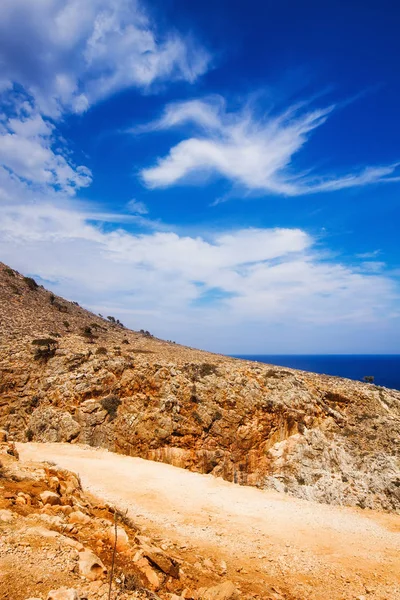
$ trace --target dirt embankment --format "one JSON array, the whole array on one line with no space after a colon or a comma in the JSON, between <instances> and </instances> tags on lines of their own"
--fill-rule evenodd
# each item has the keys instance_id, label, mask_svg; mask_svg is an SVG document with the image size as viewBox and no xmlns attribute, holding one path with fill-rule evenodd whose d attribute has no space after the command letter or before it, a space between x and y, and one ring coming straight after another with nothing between
<instances>
[{"instance_id":1,"label":"dirt embankment","mask_svg":"<svg viewBox=\"0 0 400 600\"><path fill-rule=\"evenodd\" d=\"M157 533L180 549L180 556L189 559L205 572L226 563L226 573L222 576L229 578L245 597L329 600L368 598L379 600L400 598L400 517L365 510L333 507L296 499L274 492L236 485L211 476L196 474L167 465L119 455L103 450L66 444L18 444L22 460L48 460L79 473L84 488L128 513L133 520L150 534Z\"/></svg>"}]
</instances>

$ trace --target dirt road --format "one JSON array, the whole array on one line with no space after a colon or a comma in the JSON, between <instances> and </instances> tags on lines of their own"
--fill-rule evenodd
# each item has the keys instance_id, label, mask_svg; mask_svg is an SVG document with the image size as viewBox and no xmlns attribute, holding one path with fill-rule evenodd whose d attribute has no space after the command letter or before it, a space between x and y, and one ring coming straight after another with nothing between
<instances>
[{"instance_id":1,"label":"dirt road","mask_svg":"<svg viewBox=\"0 0 400 600\"><path fill-rule=\"evenodd\" d=\"M121 509L128 509L131 517L143 528L162 537L180 543L183 553L209 556L217 560L225 560L228 566L228 576L244 590L261 596L269 586L273 586L286 598L325 600L368 598L375 599L400 599L400 517L362 510L328 506L296 499L273 492L235 485L208 475L197 474L160 463L119 455L99 449L66 444L32 444L18 444L21 460L46 460L78 473L85 488Z\"/></svg>"}]
</instances>

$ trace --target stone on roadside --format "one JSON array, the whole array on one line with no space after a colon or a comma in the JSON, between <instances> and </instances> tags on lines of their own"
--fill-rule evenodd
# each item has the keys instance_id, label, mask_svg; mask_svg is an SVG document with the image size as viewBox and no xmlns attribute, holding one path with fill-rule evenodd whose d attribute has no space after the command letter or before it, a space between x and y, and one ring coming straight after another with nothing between
<instances>
[{"instance_id":1,"label":"stone on roadside","mask_svg":"<svg viewBox=\"0 0 400 600\"><path fill-rule=\"evenodd\" d=\"M68 518L69 523L80 524L86 524L90 522L90 517L79 510L76 511L72 512L71 512Z\"/></svg>"},{"instance_id":2,"label":"stone on roadside","mask_svg":"<svg viewBox=\"0 0 400 600\"><path fill-rule=\"evenodd\" d=\"M231 581L227 581L211 588L200 588L197 592L197 596L198 600L239 600L240 596L238 591L234 585Z\"/></svg>"},{"instance_id":3,"label":"stone on roadside","mask_svg":"<svg viewBox=\"0 0 400 600\"><path fill-rule=\"evenodd\" d=\"M45 491L40 494L40 498L44 505L48 504L52 506L55 505L59 505L61 502L60 497L57 493L50 491Z\"/></svg>"},{"instance_id":4,"label":"stone on roadside","mask_svg":"<svg viewBox=\"0 0 400 600\"><path fill-rule=\"evenodd\" d=\"M83 576L89 580L94 581L102 578L106 576L107 570L101 560L89 549L86 549L79 553L79 573Z\"/></svg>"},{"instance_id":5,"label":"stone on roadside","mask_svg":"<svg viewBox=\"0 0 400 600\"><path fill-rule=\"evenodd\" d=\"M47 597L47 600L80 600L76 589L63 587L56 590L50 591Z\"/></svg>"}]
</instances>

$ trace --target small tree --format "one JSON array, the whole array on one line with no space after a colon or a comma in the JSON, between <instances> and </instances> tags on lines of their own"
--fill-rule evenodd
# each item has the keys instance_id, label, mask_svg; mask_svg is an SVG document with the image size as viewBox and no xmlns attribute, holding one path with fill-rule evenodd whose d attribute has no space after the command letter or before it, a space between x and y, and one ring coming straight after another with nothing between
<instances>
[{"instance_id":1,"label":"small tree","mask_svg":"<svg viewBox=\"0 0 400 600\"><path fill-rule=\"evenodd\" d=\"M363 380L365 381L363 382L370 383L374 383L374 376L364 376Z\"/></svg>"},{"instance_id":2,"label":"small tree","mask_svg":"<svg viewBox=\"0 0 400 600\"><path fill-rule=\"evenodd\" d=\"M46 361L53 357L58 347L58 344L56 340L52 338L40 338L32 341L32 345L36 346L35 352L34 356L35 360L42 360Z\"/></svg>"}]
</instances>

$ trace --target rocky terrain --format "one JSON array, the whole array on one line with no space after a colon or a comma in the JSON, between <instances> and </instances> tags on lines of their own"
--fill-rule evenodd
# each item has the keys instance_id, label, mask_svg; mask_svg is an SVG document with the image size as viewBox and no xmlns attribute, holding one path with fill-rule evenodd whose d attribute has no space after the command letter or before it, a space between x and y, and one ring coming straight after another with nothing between
<instances>
[{"instance_id":1,"label":"rocky terrain","mask_svg":"<svg viewBox=\"0 0 400 600\"><path fill-rule=\"evenodd\" d=\"M0 262L0 424L15 441L62 442L89 444L132 456L138 456L217 476L241 484L274 489L302 498L333 504L393 511L400 510L400 392L369 384L238 360L195 350L153 338L146 332L129 331L115 320L94 315L73 303L57 297Z\"/></svg>"},{"instance_id":2,"label":"rocky terrain","mask_svg":"<svg viewBox=\"0 0 400 600\"><path fill-rule=\"evenodd\" d=\"M114 600L151 599L236 600L240 597L237 588L226 576L226 563L215 563L207 556L183 553L179 545L155 535L149 537L125 514L83 491L77 475L50 463L20 462L15 444L0 440L0 599L5 600L105 600L110 597ZM6 440L5 432L0 432L1 439Z\"/></svg>"}]
</instances>

